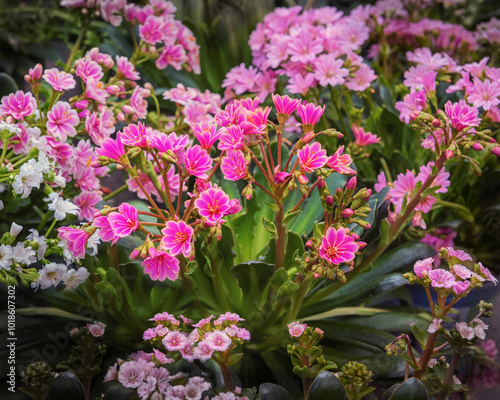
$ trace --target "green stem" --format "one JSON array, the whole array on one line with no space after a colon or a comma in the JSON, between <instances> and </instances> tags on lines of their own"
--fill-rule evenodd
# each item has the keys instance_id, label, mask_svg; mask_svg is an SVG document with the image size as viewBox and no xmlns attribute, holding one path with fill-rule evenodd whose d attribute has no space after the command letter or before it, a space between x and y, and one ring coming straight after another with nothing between
<instances>
[{"instance_id":1,"label":"green stem","mask_svg":"<svg viewBox=\"0 0 500 400\"><path fill-rule=\"evenodd\" d=\"M76 56L76 54L81 46L82 43L85 35L87 31L87 26L84 26L80 32L80 33L75 43L72 48L65 68L65 72L69 72L72 66L74 60Z\"/></svg>"},{"instance_id":2,"label":"green stem","mask_svg":"<svg viewBox=\"0 0 500 400\"><path fill-rule=\"evenodd\" d=\"M230 392L233 392L235 388L234 387L233 381L231 376L230 367L224 364L219 364L221 369L222 374L224 379L226 390Z\"/></svg>"},{"instance_id":3,"label":"green stem","mask_svg":"<svg viewBox=\"0 0 500 400\"><path fill-rule=\"evenodd\" d=\"M275 204L280 208L276 214L276 223L277 237L275 243L275 270L277 270L284 267L285 254L286 240L286 226L283 226L284 210L284 204L280 202Z\"/></svg>"},{"instance_id":4,"label":"green stem","mask_svg":"<svg viewBox=\"0 0 500 400\"><path fill-rule=\"evenodd\" d=\"M309 274L304 278L300 284L299 288L295 295L289 312L282 324L284 326L291 321L295 320L299 313L305 297L309 289L310 284L314 278L313 274Z\"/></svg>"},{"instance_id":5,"label":"green stem","mask_svg":"<svg viewBox=\"0 0 500 400\"><path fill-rule=\"evenodd\" d=\"M46 233L45 236L47 239L49 236L49 235L55 226L57 222L57 221L55 218L52 222L52 223Z\"/></svg>"},{"instance_id":6,"label":"green stem","mask_svg":"<svg viewBox=\"0 0 500 400\"><path fill-rule=\"evenodd\" d=\"M3 140L2 143L3 149L2 147L2 152L0 158L0 168L6 156L8 149L9 140Z\"/></svg>"},{"instance_id":7,"label":"green stem","mask_svg":"<svg viewBox=\"0 0 500 400\"><path fill-rule=\"evenodd\" d=\"M110 200L121 193L127 190L129 185L125 184L124 185L112 192L104 197L103 196L103 201L107 201Z\"/></svg>"}]
</instances>

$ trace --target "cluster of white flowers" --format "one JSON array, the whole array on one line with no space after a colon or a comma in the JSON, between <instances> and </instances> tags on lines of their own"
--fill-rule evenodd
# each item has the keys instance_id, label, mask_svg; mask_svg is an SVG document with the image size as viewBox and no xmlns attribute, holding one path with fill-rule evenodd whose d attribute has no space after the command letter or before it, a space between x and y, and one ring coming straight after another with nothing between
<instances>
[{"instance_id":1,"label":"cluster of white flowers","mask_svg":"<svg viewBox=\"0 0 500 400\"><path fill-rule=\"evenodd\" d=\"M39 272L39 276L36 281L31 283L31 287L35 289L41 288L42 289L46 289L53 286L55 287L59 285L62 281L68 290L76 289L80 284L84 283L89 276L90 275L88 271L84 266L77 269L71 269L64 264L52 262L45 265Z\"/></svg>"},{"instance_id":2,"label":"cluster of white flowers","mask_svg":"<svg viewBox=\"0 0 500 400\"><path fill-rule=\"evenodd\" d=\"M10 270L13 263L16 263L24 265L29 265L37 261L35 250L30 245L26 246L23 242L19 242L14 246L7 244L0 244L0 269ZM7 234L12 239L8 242L12 243L19 233L22 231L23 227L13 222L11 226L10 230ZM45 254L45 249L42 253Z\"/></svg>"},{"instance_id":3,"label":"cluster of white flowers","mask_svg":"<svg viewBox=\"0 0 500 400\"><path fill-rule=\"evenodd\" d=\"M469 323L464 322L456 323L455 327L458 331L463 339L471 340L475 337L479 339L485 339L486 335L485 330L487 330L489 326L482 321L478 318L477 318Z\"/></svg>"},{"instance_id":4,"label":"cluster of white flowers","mask_svg":"<svg viewBox=\"0 0 500 400\"><path fill-rule=\"evenodd\" d=\"M55 212L55 218L57 221L61 221L66 218L67 214L78 215L80 209L69 200L65 199L55 192L51 192L48 197L43 200L49 202L48 209Z\"/></svg>"}]
</instances>

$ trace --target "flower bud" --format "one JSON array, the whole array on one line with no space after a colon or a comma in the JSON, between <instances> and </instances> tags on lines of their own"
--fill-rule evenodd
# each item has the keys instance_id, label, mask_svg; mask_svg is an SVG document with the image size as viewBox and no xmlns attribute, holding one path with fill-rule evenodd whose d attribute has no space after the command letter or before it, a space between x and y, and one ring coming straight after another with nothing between
<instances>
[{"instance_id":1,"label":"flower bud","mask_svg":"<svg viewBox=\"0 0 500 400\"><path fill-rule=\"evenodd\" d=\"M328 196L327 196L325 200L326 200L326 203L328 207L332 207L334 204L334 200L332 196L330 195Z\"/></svg>"},{"instance_id":2,"label":"flower bud","mask_svg":"<svg viewBox=\"0 0 500 400\"><path fill-rule=\"evenodd\" d=\"M357 179L356 177L352 177L348 182L346 186L347 189L350 190L355 190L355 189L357 185Z\"/></svg>"},{"instance_id":3,"label":"flower bud","mask_svg":"<svg viewBox=\"0 0 500 400\"><path fill-rule=\"evenodd\" d=\"M483 150L483 146L480 143L476 142L474 144L473 142L472 148L477 151L479 151Z\"/></svg>"},{"instance_id":4,"label":"flower bud","mask_svg":"<svg viewBox=\"0 0 500 400\"><path fill-rule=\"evenodd\" d=\"M442 124L441 123L437 118L434 118L432 121L432 125L437 128L438 127Z\"/></svg>"},{"instance_id":5,"label":"flower bud","mask_svg":"<svg viewBox=\"0 0 500 400\"><path fill-rule=\"evenodd\" d=\"M492 150L491 152L495 155L499 157L500 157L500 148L499 146L495 146Z\"/></svg>"},{"instance_id":6,"label":"flower bud","mask_svg":"<svg viewBox=\"0 0 500 400\"><path fill-rule=\"evenodd\" d=\"M343 210L341 214L342 217L347 219L351 217L354 213L353 209L347 208Z\"/></svg>"}]
</instances>

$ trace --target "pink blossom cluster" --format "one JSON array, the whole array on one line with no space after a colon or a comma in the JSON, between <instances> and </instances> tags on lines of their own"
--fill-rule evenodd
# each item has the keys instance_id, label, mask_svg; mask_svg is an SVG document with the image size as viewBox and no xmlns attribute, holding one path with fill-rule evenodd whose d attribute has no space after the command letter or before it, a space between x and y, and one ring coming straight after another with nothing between
<instances>
[{"instance_id":1,"label":"pink blossom cluster","mask_svg":"<svg viewBox=\"0 0 500 400\"><path fill-rule=\"evenodd\" d=\"M192 363L195 359L204 362L211 358L223 363L227 362L230 354L237 346L251 339L248 330L237 325L244 320L236 314L228 312L221 315L213 321L213 315L203 319L194 325L190 319L180 316L182 322L169 313L165 312L154 316L151 320L155 322L156 326L145 331L143 336L144 340L148 340L155 348L160 347L165 349L167 355L173 361L182 358Z\"/></svg>"},{"instance_id":2,"label":"pink blossom cluster","mask_svg":"<svg viewBox=\"0 0 500 400\"><path fill-rule=\"evenodd\" d=\"M120 360L109 368L104 378L104 382L117 381L127 388L134 389L140 399L163 400L167 399L178 400L200 400L207 391L211 389L211 384L201 377L197 376L190 377L182 372L172 375L163 365L169 362L166 358L165 354L155 349L153 353L146 353L142 351L131 354L128 360Z\"/></svg>"},{"instance_id":3,"label":"pink blossom cluster","mask_svg":"<svg viewBox=\"0 0 500 400\"><path fill-rule=\"evenodd\" d=\"M459 298L467 295L472 288L481 287L483 282L488 281L492 282L496 285L498 280L493 276L489 270L480 263L476 263L472 269L465 265L472 264L472 259L470 255L461 250L456 250L451 247L441 249L440 257L446 260L450 269L438 268L434 266L434 260L432 257L417 261L414 266L414 274L418 282L426 286L431 286L437 291L447 293Z\"/></svg>"},{"instance_id":4,"label":"pink blossom cluster","mask_svg":"<svg viewBox=\"0 0 500 400\"><path fill-rule=\"evenodd\" d=\"M143 6L122 0L101 0L97 1L75 0L63 0L60 5L68 7L83 7L93 9L94 15L101 15L104 20L115 26L120 26L124 20L133 25L137 25L139 34L141 55L154 59L158 69L165 69L168 65L178 70L185 69L200 74L199 48L191 30L173 17L177 9L172 2L161 0L151 0Z\"/></svg>"},{"instance_id":5,"label":"pink blossom cluster","mask_svg":"<svg viewBox=\"0 0 500 400\"><path fill-rule=\"evenodd\" d=\"M222 86L226 88L225 97L227 99L247 92L256 93L263 102L275 89L278 79L283 78L287 83L286 89L291 93L305 95L311 88L344 85L348 89L354 91L365 91L376 78L374 71L363 62L363 58L357 54L369 36L369 27L354 13L348 16L333 7L326 7L304 10L299 6L289 8L278 8L266 15L264 19L251 34L249 42L253 57L252 66L247 67L243 64L234 68L227 74Z\"/></svg>"}]
</instances>

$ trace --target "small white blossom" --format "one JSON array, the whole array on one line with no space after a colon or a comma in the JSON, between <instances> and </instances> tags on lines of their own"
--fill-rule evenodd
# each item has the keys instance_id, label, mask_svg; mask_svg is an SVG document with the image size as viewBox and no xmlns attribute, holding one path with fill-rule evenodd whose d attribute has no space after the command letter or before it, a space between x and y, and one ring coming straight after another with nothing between
<instances>
[{"instance_id":1,"label":"small white blossom","mask_svg":"<svg viewBox=\"0 0 500 400\"><path fill-rule=\"evenodd\" d=\"M78 270L70 269L66 272L62 278L66 286L66 289L70 290L75 289L80 285L85 282L90 275L88 271L85 267L80 267Z\"/></svg>"},{"instance_id":2,"label":"small white blossom","mask_svg":"<svg viewBox=\"0 0 500 400\"><path fill-rule=\"evenodd\" d=\"M62 281L67 270L67 267L63 264L53 263L49 263L42 268L39 272L39 276L36 281L35 285L31 285L37 288L46 289L52 286L56 286Z\"/></svg>"},{"instance_id":3,"label":"small white blossom","mask_svg":"<svg viewBox=\"0 0 500 400\"><path fill-rule=\"evenodd\" d=\"M21 132L21 128L16 124L9 123L0 120L0 131L6 130L12 133L16 134L20 134Z\"/></svg>"},{"instance_id":4,"label":"small white blossom","mask_svg":"<svg viewBox=\"0 0 500 400\"><path fill-rule=\"evenodd\" d=\"M485 339L486 337L485 329L486 330L487 330L489 326L479 319L476 320L477 324L474 328L474 333L477 338L481 339Z\"/></svg>"},{"instance_id":5,"label":"small white blossom","mask_svg":"<svg viewBox=\"0 0 500 400\"><path fill-rule=\"evenodd\" d=\"M441 326L442 319L440 319L434 318L433 321L429 327L428 330L429 333L435 333Z\"/></svg>"},{"instance_id":6,"label":"small white blossom","mask_svg":"<svg viewBox=\"0 0 500 400\"><path fill-rule=\"evenodd\" d=\"M97 247L100 243L100 238L98 235L98 233L99 229L97 229L88 240L85 248L92 249L92 251L89 255L93 256L97 255L97 251L98 251Z\"/></svg>"},{"instance_id":7,"label":"small white blossom","mask_svg":"<svg viewBox=\"0 0 500 400\"><path fill-rule=\"evenodd\" d=\"M0 269L10 270L12 263L12 247L9 245L2 245L4 244L0 245Z\"/></svg>"},{"instance_id":8,"label":"small white blossom","mask_svg":"<svg viewBox=\"0 0 500 400\"><path fill-rule=\"evenodd\" d=\"M49 193L49 197L44 199L44 201L48 201L52 202L48 205L48 209L55 212L55 219L58 221L64 220L67 214L71 214L76 215L79 213L79 207L73 204L70 200L66 200L59 196L59 194L55 192Z\"/></svg>"},{"instance_id":9,"label":"small white blossom","mask_svg":"<svg viewBox=\"0 0 500 400\"><path fill-rule=\"evenodd\" d=\"M19 242L16 246L12 248L12 259L16 262L23 265L29 265L36 262L35 251L29 246L25 248L23 243Z\"/></svg>"},{"instance_id":10,"label":"small white blossom","mask_svg":"<svg viewBox=\"0 0 500 400\"><path fill-rule=\"evenodd\" d=\"M22 231L23 227L19 225L14 222L13 221L10 230L10 235L12 236L16 236Z\"/></svg>"},{"instance_id":11,"label":"small white blossom","mask_svg":"<svg viewBox=\"0 0 500 400\"><path fill-rule=\"evenodd\" d=\"M32 232L27 236L27 240L29 240L37 242L38 244L37 256L38 260L42 260L44 257L47 247L47 242L45 237L44 236L40 236L38 231L35 229L31 229L28 231Z\"/></svg>"},{"instance_id":12,"label":"small white blossom","mask_svg":"<svg viewBox=\"0 0 500 400\"><path fill-rule=\"evenodd\" d=\"M46 174L50 174L50 173L54 166L54 164L52 163L44 152L40 152L38 156L38 163L40 164L40 168L42 172L42 173Z\"/></svg>"},{"instance_id":13,"label":"small white blossom","mask_svg":"<svg viewBox=\"0 0 500 400\"><path fill-rule=\"evenodd\" d=\"M33 187L39 188L41 183L43 182L43 175L41 170L41 166L35 159L30 159L29 161L21 166L19 174L16 175L12 186L16 194L22 194L21 198L25 198L29 196Z\"/></svg>"},{"instance_id":14,"label":"small white blossom","mask_svg":"<svg viewBox=\"0 0 500 400\"><path fill-rule=\"evenodd\" d=\"M4 207L4 205L2 201L0 199L0 209L1 211Z\"/></svg>"},{"instance_id":15,"label":"small white blossom","mask_svg":"<svg viewBox=\"0 0 500 400\"><path fill-rule=\"evenodd\" d=\"M463 339L472 340L474 337L474 329L471 327L465 322L459 322L461 323L456 323L456 328L462 337Z\"/></svg>"},{"instance_id":16,"label":"small white blossom","mask_svg":"<svg viewBox=\"0 0 500 400\"><path fill-rule=\"evenodd\" d=\"M58 171L57 175L54 178L54 179L53 183L59 187L61 188L65 188L66 186L66 178L63 177L61 171Z\"/></svg>"},{"instance_id":17,"label":"small white blossom","mask_svg":"<svg viewBox=\"0 0 500 400\"><path fill-rule=\"evenodd\" d=\"M65 260L67 265L68 265L74 262L76 259L73 255L68 249L67 243L65 240L61 240L58 244L58 247L61 247L63 250L63 256Z\"/></svg>"}]
</instances>

